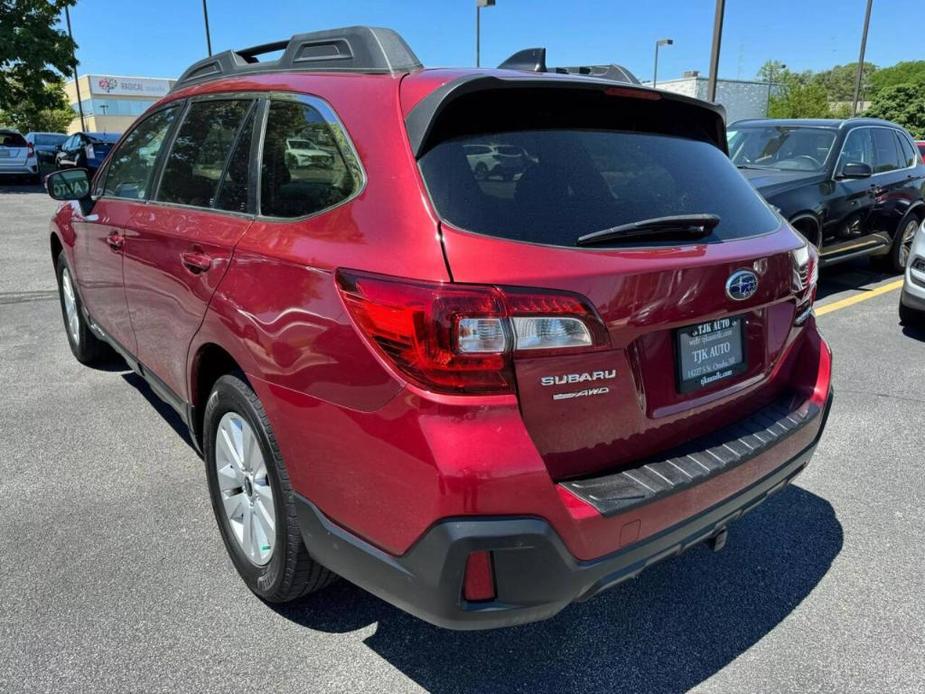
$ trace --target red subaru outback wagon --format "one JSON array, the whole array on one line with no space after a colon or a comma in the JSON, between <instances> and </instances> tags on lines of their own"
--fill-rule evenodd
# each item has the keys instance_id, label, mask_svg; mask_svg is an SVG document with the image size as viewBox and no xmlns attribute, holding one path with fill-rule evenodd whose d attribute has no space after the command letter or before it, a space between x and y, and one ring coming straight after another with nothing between
<instances>
[{"instance_id":1,"label":"red subaru outback wagon","mask_svg":"<svg viewBox=\"0 0 925 694\"><path fill-rule=\"evenodd\" d=\"M336 573L431 623L462 629L490 628L544 619L704 540L721 547L729 524L791 481L808 462L822 432L831 400L829 351L814 322L818 254L747 184L727 158L723 111L715 105L625 82L546 67L542 51L499 70L424 69L400 36L386 29L354 27L295 36L289 41L215 55L196 64L123 136L91 183L83 170L58 171L46 180L50 195L65 202L53 218L50 239L68 342L78 361L92 363L114 348L181 415L204 457L212 505L230 558L249 588L266 601L288 601L320 588ZM258 55L283 50L278 60L258 61ZM489 161L500 151L512 161Z\"/></svg>"}]
</instances>

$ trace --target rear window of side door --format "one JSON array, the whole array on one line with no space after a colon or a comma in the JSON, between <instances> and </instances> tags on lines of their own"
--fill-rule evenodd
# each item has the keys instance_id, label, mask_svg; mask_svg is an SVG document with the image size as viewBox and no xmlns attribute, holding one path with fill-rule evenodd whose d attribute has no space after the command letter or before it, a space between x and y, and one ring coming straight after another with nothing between
<instances>
[{"instance_id":1,"label":"rear window of side door","mask_svg":"<svg viewBox=\"0 0 925 694\"><path fill-rule=\"evenodd\" d=\"M252 175L258 133L265 106L261 97L244 95L211 95L190 99L158 162L158 171L146 204L135 208L128 222L124 267L126 294L138 346L138 358L180 402L186 398L186 351L201 322L209 302L230 261L233 249L254 219L255 182Z\"/></svg>"},{"instance_id":2,"label":"rear window of side door","mask_svg":"<svg viewBox=\"0 0 925 694\"><path fill-rule=\"evenodd\" d=\"M871 132L874 145L874 175L870 178L873 185L874 204L871 222L872 230L891 238L899 227L911 206L918 197L915 187L912 185L914 177L912 168L907 165L898 137L899 133L894 128L884 127L872 127Z\"/></svg>"}]
</instances>

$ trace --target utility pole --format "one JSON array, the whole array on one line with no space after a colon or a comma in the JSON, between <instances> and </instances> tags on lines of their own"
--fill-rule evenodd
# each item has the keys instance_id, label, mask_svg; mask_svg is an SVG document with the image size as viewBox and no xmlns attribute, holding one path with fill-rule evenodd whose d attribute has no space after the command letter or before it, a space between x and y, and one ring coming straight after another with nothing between
<instances>
[{"instance_id":1,"label":"utility pole","mask_svg":"<svg viewBox=\"0 0 925 694\"><path fill-rule=\"evenodd\" d=\"M863 73L863 69L866 45L873 0L867 0L866 10L859 55L856 77L856 81L852 111L852 115L857 116Z\"/></svg>"},{"instance_id":2,"label":"utility pole","mask_svg":"<svg viewBox=\"0 0 925 694\"><path fill-rule=\"evenodd\" d=\"M212 53L211 41L209 25L207 5L207 0L202 0L202 5L207 46L208 56L211 57Z\"/></svg>"},{"instance_id":3,"label":"utility pole","mask_svg":"<svg viewBox=\"0 0 925 694\"><path fill-rule=\"evenodd\" d=\"M725 0L716 0L716 4L714 22L710 66L710 70L708 82L708 100L712 102L716 102L717 77L724 17L724 12Z\"/></svg>"},{"instance_id":4,"label":"utility pole","mask_svg":"<svg viewBox=\"0 0 925 694\"><path fill-rule=\"evenodd\" d=\"M75 83L78 105L78 109L81 125L81 131L86 131L86 127L85 122L78 76L77 69L76 52L72 54L72 71ZM66 23L69 37L73 45L75 45L73 37L68 7L65 6Z\"/></svg>"}]
</instances>

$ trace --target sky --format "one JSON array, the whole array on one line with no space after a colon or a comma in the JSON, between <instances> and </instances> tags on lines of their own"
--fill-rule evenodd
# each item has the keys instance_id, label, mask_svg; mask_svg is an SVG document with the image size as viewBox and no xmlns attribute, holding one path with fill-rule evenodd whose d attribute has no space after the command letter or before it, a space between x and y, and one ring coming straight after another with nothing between
<instances>
[{"instance_id":1,"label":"sky","mask_svg":"<svg viewBox=\"0 0 925 694\"><path fill-rule=\"evenodd\" d=\"M629 67L642 82L652 79L655 40L672 37L674 44L659 50L659 81L679 77L686 70L708 71L715 0L497 0L496 6L482 10L481 65L495 66L522 47L546 46L548 65L616 63ZM357 24L389 27L399 31L426 66L474 66L475 0L345 0L318 2L307 0L208 0L213 52L277 41L297 33ZM728 79L752 79L765 60L777 59L793 70L819 70L857 60L866 0L727 0L719 76ZM190 64L206 55L201 0L79 0L71 15L81 73L175 78ZM866 60L885 67L901 60L925 59L925 39L922 31L925 0L874 0Z\"/></svg>"}]
</instances>

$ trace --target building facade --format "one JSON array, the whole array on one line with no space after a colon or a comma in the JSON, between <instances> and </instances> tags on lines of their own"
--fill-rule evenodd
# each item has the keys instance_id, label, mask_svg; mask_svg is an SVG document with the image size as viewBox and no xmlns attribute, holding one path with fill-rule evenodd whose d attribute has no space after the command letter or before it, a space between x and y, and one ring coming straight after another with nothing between
<instances>
[{"instance_id":1,"label":"building facade","mask_svg":"<svg viewBox=\"0 0 925 694\"><path fill-rule=\"evenodd\" d=\"M65 82L65 92L75 116L67 130L68 134L80 131L122 133L150 106L170 91L176 80L168 79L87 74L79 76L79 82L72 80ZM82 106L85 125L81 125L78 103ZM80 94L78 98L78 84Z\"/></svg>"},{"instance_id":2,"label":"building facade","mask_svg":"<svg viewBox=\"0 0 925 694\"><path fill-rule=\"evenodd\" d=\"M725 107L727 124L747 118L767 118L769 101L772 85L765 81L751 81L719 79L717 83L716 102ZM657 82L657 88L697 98L703 100L708 100L708 79L693 71L687 73L680 79L661 81Z\"/></svg>"}]
</instances>

